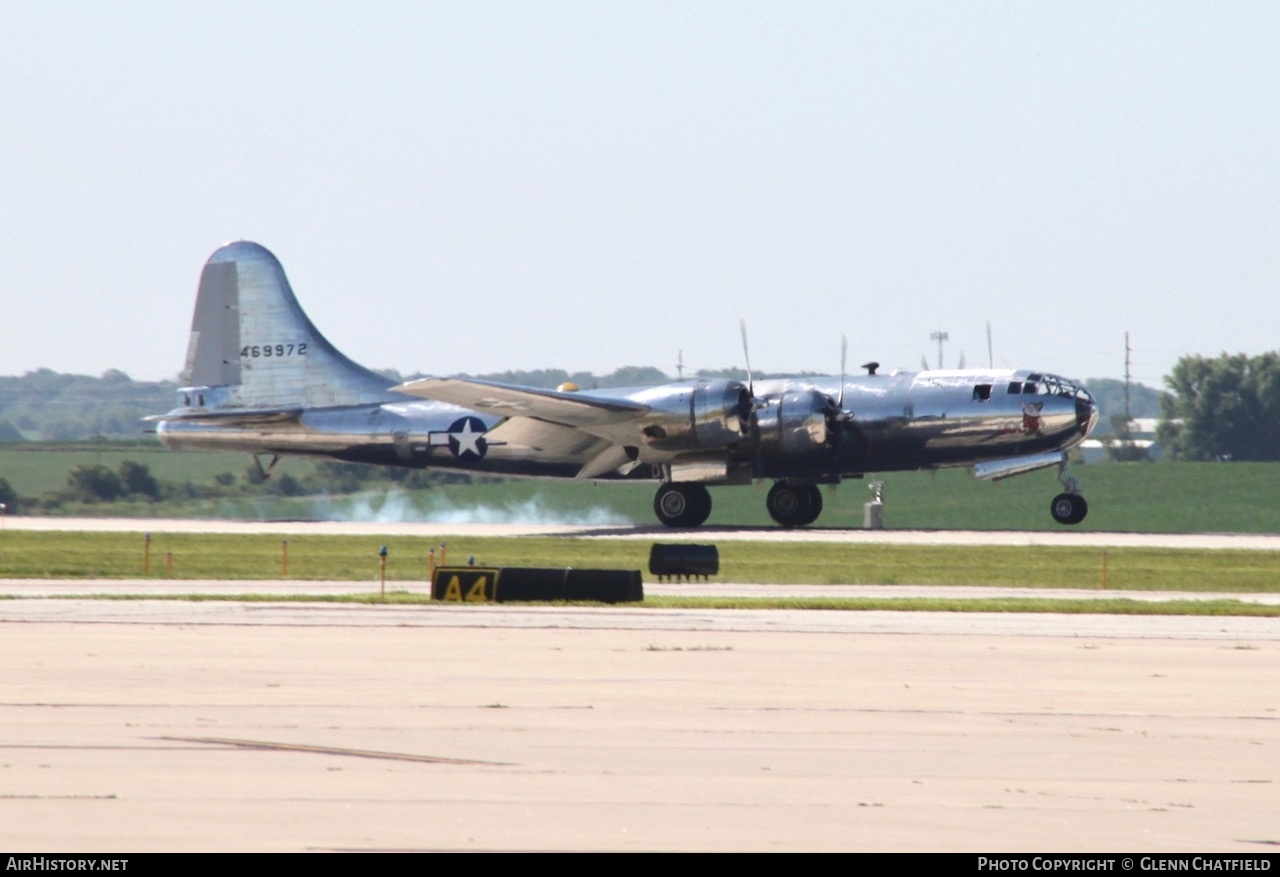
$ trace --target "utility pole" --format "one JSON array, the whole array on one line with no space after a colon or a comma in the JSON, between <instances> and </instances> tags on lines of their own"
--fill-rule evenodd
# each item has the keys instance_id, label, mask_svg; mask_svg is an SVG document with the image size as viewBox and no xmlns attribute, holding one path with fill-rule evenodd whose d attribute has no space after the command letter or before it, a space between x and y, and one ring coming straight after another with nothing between
<instances>
[{"instance_id":1,"label":"utility pole","mask_svg":"<svg viewBox=\"0 0 1280 877\"><path fill-rule=\"evenodd\" d=\"M1131 358L1130 335L1127 330L1125 333L1125 374L1124 393L1126 426L1132 419L1130 403L1131 373Z\"/></svg>"},{"instance_id":2,"label":"utility pole","mask_svg":"<svg viewBox=\"0 0 1280 877\"><path fill-rule=\"evenodd\" d=\"M678 350L678 360L677 364L678 380L683 380L683 361L682 350Z\"/></svg>"},{"instance_id":3,"label":"utility pole","mask_svg":"<svg viewBox=\"0 0 1280 877\"><path fill-rule=\"evenodd\" d=\"M943 343L949 339L949 334L945 331L937 330L939 331L933 331L930 335L931 340L937 341L939 350L938 359L938 368L943 369Z\"/></svg>"}]
</instances>

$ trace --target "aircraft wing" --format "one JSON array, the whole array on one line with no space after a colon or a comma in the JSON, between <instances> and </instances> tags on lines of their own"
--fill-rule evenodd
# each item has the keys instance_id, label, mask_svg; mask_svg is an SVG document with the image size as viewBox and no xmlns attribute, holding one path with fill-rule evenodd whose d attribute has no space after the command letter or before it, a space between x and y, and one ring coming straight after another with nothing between
<instances>
[{"instance_id":1,"label":"aircraft wing","mask_svg":"<svg viewBox=\"0 0 1280 877\"><path fill-rule=\"evenodd\" d=\"M636 421L653 410L651 406L628 399L513 386L484 381L449 378L428 378L408 382L392 389L401 393L504 416L505 420L487 434L490 439L535 450L544 455L584 461L577 478L597 478L634 464L634 450L628 452L624 446L633 444L639 439Z\"/></svg>"},{"instance_id":2,"label":"aircraft wing","mask_svg":"<svg viewBox=\"0 0 1280 877\"><path fill-rule=\"evenodd\" d=\"M608 441L578 428L548 422L532 418L516 417L502 421L485 434L487 440L530 451L559 460L579 460L595 455L601 449L610 445Z\"/></svg>"},{"instance_id":3,"label":"aircraft wing","mask_svg":"<svg viewBox=\"0 0 1280 877\"><path fill-rule=\"evenodd\" d=\"M526 417L587 430L632 420L650 411L649 406L624 399L584 395L580 393L520 387L477 380L450 378L426 378L405 383L393 388L397 392L508 417Z\"/></svg>"},{"instance_id":4,"label":"aircraft wing","mask_svg":"<svg viewBox=\"0 0 1280 877\"><path fill-rule=\"evenodd\" d=\"M634 463L634 459L623 447L580 428L572 427L527 417L514 417L503 421L486 434L486 439L513 447L526 449L549 459L583 463L576 476L581 479L601 477Z\"/></svg>"}]
</instances>

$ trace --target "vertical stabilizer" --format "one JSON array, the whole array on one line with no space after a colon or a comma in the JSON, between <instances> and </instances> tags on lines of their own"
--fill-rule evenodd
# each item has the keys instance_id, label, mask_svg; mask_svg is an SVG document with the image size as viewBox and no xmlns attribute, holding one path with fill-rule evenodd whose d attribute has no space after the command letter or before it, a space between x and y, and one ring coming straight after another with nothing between
<instances>
[{"instance_id":1,"label":"vertical stabilizer","mask_svg":"<svg viewBox=\"0 0 1280 877\"><path fill-rule=\"evenodd\" d=\"M395 383L347 359L320 334L301 308L275 255L256 243L242 241L224 245L209 258L201 277L183 379L182 406L217 409L282 409L377 403L393 398L386 388Z\"/></svg>"}]
</instances>

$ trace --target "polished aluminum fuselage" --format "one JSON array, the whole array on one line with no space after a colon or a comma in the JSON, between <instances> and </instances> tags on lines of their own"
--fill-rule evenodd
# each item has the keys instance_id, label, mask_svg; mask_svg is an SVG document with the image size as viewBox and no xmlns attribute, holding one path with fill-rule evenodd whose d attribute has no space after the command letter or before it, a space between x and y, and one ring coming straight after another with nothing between
<instances>
[{"instance_id":1,"label":"polished aluminum fuselage","mask_svg":"<svg viewBox=\"0 0 1280 877\"><path fill-rule=\"evenodd\" d=\"M699 406L700 382L684 382L657 388L581 392L582 396L635 400L688 413L689 434L714 435L716 440L703 449L684 447L667 431L655 432L648 420L618 424L608 442L627 449L633 464L591 474L593 478L644 477L726 483L761 477L820 482L868 473L971 465L1066 450L1082 441L1096 422L1097 408L1083 387L1063 379L1026 370L896 372L845 378L843 390L843 418L836 423L821 407L841 397L840 377L759 381L754 387L754 412L745 425L711 406ZM228 418L174 418L159 423L160 441L173 448L313 455L348 461L532 476L582 476L584 463L601 450L600 436L526 418L518 430L502 413L407 397L387 388L384 401L356 405L313 407ZM459 446L460 423L482 437ZM539 442L539 428L548 440Z\"/></svg>"},{"instance_id":2,"label":"polished aluminum fuselage","mask_svg":"<svg viewBox=\"0 0 1280 877\"><path fill-rule=\"evenodd\" d=\"M437 441L433 436L447 436L451 425L466 417L478 417L488 429L502 420L442 403L408 400L356 406L305 409L292 414L274 416L257 423L220 420L173 420L162 422L156 430L163 445L172 449L234 451L264 454L317 456L345 461L417 468L441 467L517 475L573 476L581 466L581 459L533 458L504 447L490 447L484 456L455 455L447 441Z\"/></svg>"}]
</instances>

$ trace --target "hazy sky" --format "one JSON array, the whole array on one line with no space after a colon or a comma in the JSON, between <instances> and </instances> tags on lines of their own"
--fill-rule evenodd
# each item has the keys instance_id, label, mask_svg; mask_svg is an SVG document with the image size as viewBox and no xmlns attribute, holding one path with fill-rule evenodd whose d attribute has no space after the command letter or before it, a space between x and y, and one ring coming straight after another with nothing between
<instances>
[{"instance_id":1,"label":"hazy sky","mask_svg":"<svg viewBox=\"0 0 1280 877\"><path fill-rule=\"evenodd\" d=\"M987 364L986 321L992 322L995 365L1039 368L1076 377L1122 377L1125 330L1131 332L1134 379L1156 386L1182 353L1262 352L1280 347L1280 3L1100 2L359 2L0 3L0 375L45 368L93 375L115 367L138 379L176 378L183 361L199 272L208 254L228 239L255 239L278 255L313 322L342 351L365 365L441 374L553 367L606 373L625 365L698 368L743 365L737 320L747 320L755 369L838 371L841 334L848 334L851 366L873 358L888 367L937 362L932 330L949 332L944 364Z\"/></svg>"}]
</instances>

